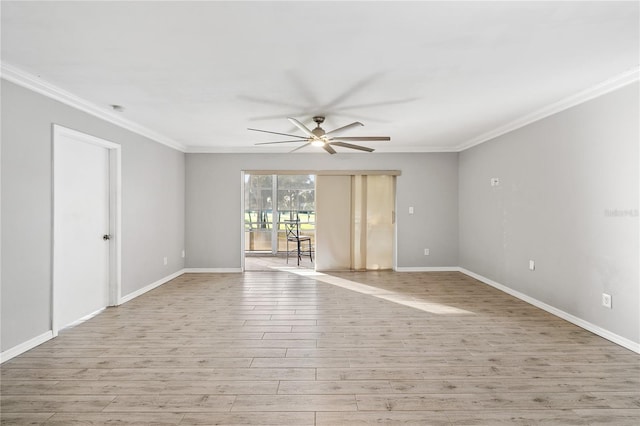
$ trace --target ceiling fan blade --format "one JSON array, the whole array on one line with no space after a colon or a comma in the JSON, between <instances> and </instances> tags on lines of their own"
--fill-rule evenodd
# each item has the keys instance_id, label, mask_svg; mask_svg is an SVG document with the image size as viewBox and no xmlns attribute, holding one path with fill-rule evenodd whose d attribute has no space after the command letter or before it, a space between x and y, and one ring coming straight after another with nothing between
<instances>
[{"instance_id":1,"label":"ceiling fan blade","mask_svg":"<svg viewBox=\"0 0 640 426\"><path fill-rule=\"evenodd\" d=\"M339 133L351 128L361 126L365 126L360 122L354 122L352 123L341 127L325 133L325 135L327 135Z\"/></svg>"},{"instance_id":2,"label":"ceiling fan blade","mask_svg":"<svg viewBox=\"0 0 640 426\"><path fill-rule=\"evenodd\" d=\"M292 153L306 147L312 143L309 142L307 143L302 145L288 152L291 153Z\"/></svg>"},{"instance_id":3,"label":"ceiling fan blade","mask_svg":"<svg viewBox=\"0 0 640 426\"><path fill-rule=\"evenodd\" d=\"M330 154L336 154L336 152L329 144L325 144L321 147Z\"/></svg>"},{"instance_id":4,"label":"ceiling fan blade","mask_svg":"<svg viewBox=\"0 0 640 426\"><path fill-rule=\"evenodd\" d=\"M332 140L343 141L390 141L391 139L390 137L386 136L385 137L379 136L363 136L361 137L340 137L332 138Z\"/></svg>"},{"instance_id":5,"label":"ceiling fan blade","mask_svg":"<svg viewBox=\"0 0 640 426\"><path fill-rule=\"evenodd\" d=\"M277 141L268 142L258 143L253 144L255 145L262 145L277 144L286 143L305 142L309 140L307 139L297 139L297 140Z\"/></svg>"},{"instance_id":6,"label":"ceiling fan blade","mask_svg":"<svg viewBox=\"0 0 640 426\"><path fill-rule=\"evenodd\" d=\"M357 145L341 142L330 142L331 145L338 146L346 148L354 149L368 152L372 152L375 150L374 149Z\"/></svg>"},{"instance_id":7,"label":"ceiling fan blade","mask_svg":"<svg viewBox=\"0 0 640 426\"><path fill-rule=\"evenodd\" d=\"M307 136L314 137L314 135L311 130L307 128L304 124L297 120L297 119L289 117L288 120L306 134Z\"/></svg>"},{"instance_id":8,"label":"ceiling fan blade","mask_svg":"<svg viewBox=\"0 0 640 426\"><path fill-rule=\"evenodd\" d=\"M303 136L276 132L264 130L257 129L251 128L247 128L249 129L247 130L260 132L274 134L278 135L287 136L298 138L303 138Z\"/></svg>"}]
</instances>

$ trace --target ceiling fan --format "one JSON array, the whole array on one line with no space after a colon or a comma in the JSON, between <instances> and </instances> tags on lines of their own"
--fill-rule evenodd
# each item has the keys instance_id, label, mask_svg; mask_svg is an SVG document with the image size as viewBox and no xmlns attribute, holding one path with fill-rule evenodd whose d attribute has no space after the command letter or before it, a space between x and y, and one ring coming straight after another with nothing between
<instances>
[{"instance_id":1,"label":"ceiling fan","mask_svg":"<svg viewBox=\"0 0 640 426\"><path fill-rule=\"evenodd\" d=\"M314 129L310 129L295 118L288 118L289 121L303 132L304 136L290 134L250 128L248 130L286 136L297 138L298 139L290 140L259 143L255 145L262 145L288 143L305 143L289 152L294 152L310 145L320 147L330 154L337 154L333 147L334 146L346 148L369 152L373 152L374 149L350 143L348 142L381 141L390 141L390 137L384 136L339 137L338 134L354 127L363 126L361 122L355 122L327 132L319 126L325 121L325 116L314 116L313 120L317 125Z\"/></svg>"}]
</instances>

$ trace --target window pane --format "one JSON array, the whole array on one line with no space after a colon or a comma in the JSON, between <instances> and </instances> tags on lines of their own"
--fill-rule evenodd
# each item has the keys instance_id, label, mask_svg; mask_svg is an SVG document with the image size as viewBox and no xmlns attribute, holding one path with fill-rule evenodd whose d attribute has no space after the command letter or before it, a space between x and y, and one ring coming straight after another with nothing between
<instances>
[{"instance_id":1,"label":"window pane","mask_svg":"<svg viewBox=\"0 0 640 426\"><path fill-rule=\"evenodd\" d=\"M277 177L278 191L277 197L278 201L279 222L278 227L278 251L285 251L287 246L286 243L285 226L283 221L288 220L300 220L300 235L309 235L312 239L312 246L314 246L315 232L315 175L281 175Z\"/></svg>"},{"instance_id":2,"label":"window pane","mask_svg":"<svg viewBox=\"0 0 640 426\"><path fill-rule=\"evenodd\" d=\"M286 244L285 227L283 221L300 219L300 233L311 237L314 246L315 234L315 175L253 175L245 173L245 210L244 214L245 230L245 251L271 251L271 241L272 232L277 232L278 251L286 251ZM277 193L273 194L273 179L277 179ZM277 217L273 218L274 210L277 210Z\"/></svg>"},{"instance_id":3,"label":"window pane","mask_svg":"<svg viewBox=\"0 0 640 426\"><path fill-rule=\"evenodd\" d=\"M244 214L246 238L245 241L245 250L250 251L271 251L271 238L273 198L272 193L272 185L273 179L272 175L255 175L245 174L245 210Z\"/></svg>"}]
</instances>

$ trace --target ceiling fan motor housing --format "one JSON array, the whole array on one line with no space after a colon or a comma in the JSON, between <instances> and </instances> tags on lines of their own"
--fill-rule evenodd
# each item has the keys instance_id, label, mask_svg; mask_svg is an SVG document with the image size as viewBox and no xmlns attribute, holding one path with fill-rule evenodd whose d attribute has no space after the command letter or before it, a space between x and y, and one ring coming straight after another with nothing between
<instances>
[{"instance_id":1,"label":"ceiling fan motor housing","mask_svg":"<svg viewBox=\"0 0 640 426\"><path fill-rule=\"evenodd\" d=\"M311 130L312 133L317 137L321 137L325 135L325 131L320 127L320 124L324 122L325 118L326 117L320 116L313 116L313 121L317 123L317 127Z\"/></svg>"}]
</instances>

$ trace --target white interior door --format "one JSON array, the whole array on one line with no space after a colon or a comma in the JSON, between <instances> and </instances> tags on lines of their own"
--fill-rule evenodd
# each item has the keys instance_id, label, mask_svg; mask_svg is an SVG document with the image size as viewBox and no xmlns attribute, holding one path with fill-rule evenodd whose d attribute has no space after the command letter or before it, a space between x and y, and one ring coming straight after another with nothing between
<instances>
[{"instance_id":1,"label":"white interior door","mask_svg":"<svg viewBox=\"0 0 640 426\"><path fill-rule=\"evenodd\" d=\"M110 240L104 239L104 235L110 235L110 172L109 149L86 141L63 134L57 134L54 141L54 260L53 271L54 289L53 322L54 333L80 319L109 305Z\"/></svg>"}]
</instances>

